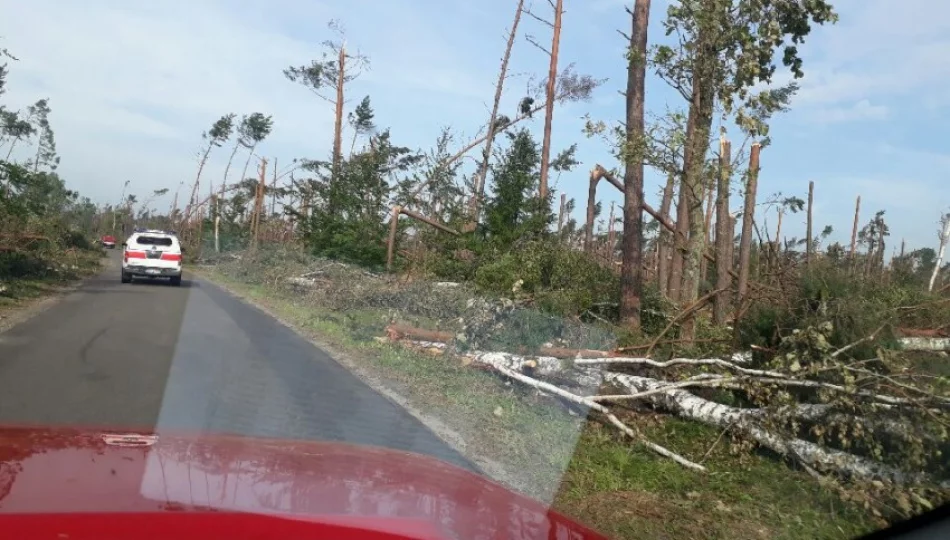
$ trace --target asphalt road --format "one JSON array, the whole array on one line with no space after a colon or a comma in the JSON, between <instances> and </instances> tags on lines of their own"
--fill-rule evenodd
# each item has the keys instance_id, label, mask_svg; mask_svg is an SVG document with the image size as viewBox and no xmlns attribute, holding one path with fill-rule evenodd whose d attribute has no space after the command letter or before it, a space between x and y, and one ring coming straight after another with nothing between
<instances>
[{"instance_id":1,"label":"asphalt road","mask_svg":"<svg viewBox=\"0 0 950 540\"><path fill-rule=\"evenodd\" d=\"M474 466L402 408L375 392L325 353L266 314L213 285L186 273L180 288L162 281L119 283L119 252L111 252L102 272L44 312L0 334L0 424L62 425L122 429L149 429L298 439L340 441L391 448L430 455L475 470Z\"/></svg>"}]
</instances>

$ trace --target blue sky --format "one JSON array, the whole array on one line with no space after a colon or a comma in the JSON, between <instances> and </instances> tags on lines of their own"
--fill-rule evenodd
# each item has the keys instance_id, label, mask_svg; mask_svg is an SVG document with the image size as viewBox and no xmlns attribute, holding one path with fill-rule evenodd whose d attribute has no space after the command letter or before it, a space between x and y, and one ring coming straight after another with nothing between
<instances>
[{"instance_id":1,"label":"blue sky","mask_svg":"<svg viewBox=\"0 0 950 540\"><path fill-rule=\"evenodd\" d=\"M371 95L379 125L390 127L397 143L427 149L445 125L455 128L459 145L476 133L487 118L507 29L516 3L512 0L363 0L191 1L137 2L94 0L71 2L0 0L0 45L17 54L4 103L13 109L49 96L64 176L70 185L98 201L114 201L126 179L140 196L193 179L201 133L221 114L259 111L275 116L275 132L259 151L286 164L294 157L321 157L329 153L332 131L332 108L282 76L281 69L319 56L329 18L343 21L350 43L371 59L371 69L349 88L354 105L363 95ZM925 0L836 0L840 24L814 31L803 48L806 76L790 111L772 122L772 145L763 152L759 202L776 192L804 197L809 180L816 181L816 226L832 225L839 241L849 237L855 196L862 195L863 222L877 209L886 209L894 247L904 238L910 248L935 245L938 215L950 209L948 113L950 109L950 4ZM602 141L584 139L582 115L610 122L623 118L624 44L616 30L628 31L631 0L566 0L561 52L561 64L575 63L579 72L607 80L590 101L556 108L553 139L555 151L578 142L581 167L558 178L558 187L584 204L588 171L595 163L616 166ZM541 77L546 71L546 56L521 38L514 51L504 109L512 111L530 75ZM684 108L682 99L652 77L647 86L648 109ZM668 0L653 0L650 42L663 40L660 26ZM205 176L219 183L228 152L215 154ZM787 216L782 228L788 236L802 235L804 216ZM549 29L526 18L521 31L549 41ZM659 176L648 172L648 197L656 204ZM548 2L534 0L534 10L543 14ZM774 213L758 216L774 229ZM541 119L529 126L540 135ZM617 197L604 188L606 201Z\"/></svg>"}]
</instances>

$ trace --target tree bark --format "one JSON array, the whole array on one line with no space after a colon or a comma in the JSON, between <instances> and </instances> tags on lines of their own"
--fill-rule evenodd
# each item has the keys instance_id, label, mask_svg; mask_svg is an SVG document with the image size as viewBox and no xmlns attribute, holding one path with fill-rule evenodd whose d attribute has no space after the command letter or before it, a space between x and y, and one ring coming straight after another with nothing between
<instances>
[{"instance_id":1,"label":"tree bark","mask_svg":"<svg viewBox=\"0 0 950 540\"><path fill-rule=\"evenodd\" d=\"M553 33L548 78L546 90L545 117L541 158L539 196L542 202L546 200L548 192L548 181L551 144L551 136L555 98L559 47L563 9L563 0L556 0L554 11Z\"/></svg>"},{"instance_id":2,"label":"tree bark","mask_svg":"<svg viewBox=\"0 0 950 540\"><path fill-rule=\"evenodd\" d=\"M717 186L717 178L708 178L708 186L706 189L706 202L704 214L704 229L705 233L704 240L704 246L708 246L712 245L712 219L714 212L714 208ZM700 260L700 272L701 282L706 282L708 273L708 269L707 260L704 258Z\"/></svg>"},{"instance_id":3,"label":"tree bark","mask_svg":"<svg viewBox=\"0 0 950 540\"><path fill-rule=\"evenodd\" d=\"M191 217L191 215L194 210L193 206L196 201L200 181L200 177L208 159L210 152L214 146L210 143L209 144L201 158L192 191L184 214L182 218L182 224Z\"/></svg>"},{"instance_id":4,"label":"tree bark","mask_svg":"<svg viewBox=\"0 0 950 540\"><path fill-rule=\"evenodd\" d=\"M739 277L737 287L739 306L746 302L747 298L750 269L750 262L754 214L761 145L755 142L751 147L748 173L746 185L739 259Z\"/></svg>"},{"instance_id":5,"label":"tree bark","mask_svg":"<svg viewBox=\"0 0 950 540\"><path fill-rule=\"evenodd\" d=\"M687 245L687 239L689 235L689 211L686 190L681 174L679 190L677 195L676 212L676 230L673 235L673 241L672 256L670 264L669 279L667 290L669 299L674 302L679 302L683 283L683 270Z\"/></svg>"},{"instance_id":6,"label":"tree bark","mask_svg":"<svg viewBox=\"0 0 950 540\"><path fill-rule=\"evenodd\" d=\"M615 246L616 246L614 225L615 221L615 205L612 200L610 209L607 230L607 235L606 248L604 251L604 256L608 263L612 264L614 260Z\"/></svg>"},{"instance_id":7,"label":"tree bark","mask_svg":"<svg viewBox=\"0 0 950 540\"><path fill-rule=\"evenodd\" d=\"M561 196L559 212L558 217L558 221L557 232L560 234L562 231L565 220L565 213L567 197L566 193L562 193Z\"/></svg>"},{"instance_id":8,"label":"tree bark","mask_svg":"<svg viewBox=\"0 0 950 540\"><path fill-rule=\"evenodd\" d=\"M492 110L488 126L488 133L486 138L482 161L475 179L474 194L471 202L472 210L472 220L477 222L482 199L484 195L484 189L491 157L491 152L496 131L496 123L503 91L504 82L507 76L508 65L523 10L524 0L519 0L502 60L501 68L496 86Z\"/></svg>"},{"instance_id":9,"label":"tree bark","mask_svg":"<svg viewBox=\"0 0 950 540\"><path fill-rule=\"evenodd\" d=\"M690 105L687 122L684 162L684 175L680 190L685 196L684 200L687 214L689 235L687 240L682 269L682 282L679 298L680 305L685 306L693 304L698 297L700 264L705 248L705 238L703 208L703 179L705 167L705 159L712 122L714 99L713 78L711 72L716 61L714 51L710 52L706 37L701 35L698 39L700 46L695 62ZM695 316L685 319L680 329L680 338L688 342L695 337Z\"/></svg>"},{"instance_id":10,"label":"tree bark","mask_svg":"<svg viewBox=\"0 0 950 540\"><path fill-rule=\"evenodd\" d=\"M813 235L813 206L814 182L810 180L809 184L807 208L806 237L806 265L810 264L813 256L813 252L814 248L813 244L814 240Z\"/></svg>"},{"instance_id":11,"label":"tree bark","mask_svg":"<svg viewBox=\"0 0 950 540\"><path fill-rule=\"evenodd\" d=\"M720 164L717 189L716 212L716 289L722 291L715 297L713 312L713 323L719 325L724 324L728 315L728 310L731 298L730 292L731 278L729 271L732 263L730 245L733 239L730 230L729 195L731 172L731 143L723 137L720 141Z\"/></svg>"},{"instance_id":12,"label":"tree bark","mask_svg":"<svg viewBox=\"0 0 950 540\"><path fill-rule=\"evenodd\" d=\"M859 221L861 201L861 197L858 195L856 202L851 240L849 257L853 261L856 255L857 239L859 227Z\"/></svg>"},{"instance_id":13,"label":"tree bark","mask_svg":"<svg viewBox=\"0 0 950 540\"><path fill-rule=\"evenodd\" d=\"M233 160L238 150L241 145L240 141L236 142L225 168L223 179L220 192L223 195L226 186L230 168Z\"/></svg>"},{"instance_id":14,"label":"tree bark","mask_svg":"<svg viewBox=\"0 0 950 540\"><path fill-rule=\"evenodd\" d=\"M588 253L592 252L593 248L593 234L594 222L596 215L596 198L597 186L601 177L599 168L595 167L590 173L587 210L585 227L584 250Z\"/></svg>"},{"instance_id":15,"label":"tree bark","mask_svg":"<svg viewBox=\"0 0 950 540\"><path fill-rule=\"evenodd\" d=\"M775 264L777 268L781 257L782 251L781 234L781 230L784 213L784 209L779 207L777 221L776 233L773 252L775 259Z\"/></svg>"},{"instance_id":16,"label":"tree bark","mask_svg":"<svg viewBox=\"0 0 950 540\"><path fill-rule=\"evenodd\" d=\"M940 239L936 263L928 285L928 291L932 292L938 276L946 253L946 248L949 241L950 243L950 214L947 214L943 220L943 230Z\"/></svg>"},{"instance_id":17,"label":"tree bark","mask_svg":"<svg viewBox=\"0 0 950 540\"><path fill-rule=\"evenodd\" d=\"M670 267L671 247L673 243L672 232L666 230L666 228L661 226L658 233L657 274L657 285L660 292L665 295L668 294L670 275ZM668 219L673 197L675 175L671 174L667 177L667 182L664 188L661 201L660 214L664 217Z\"/></svg>"},{"instance_id":18,"label":"tree bark","mask_svg":"<svg viewBox=\"0 0 950 540\"><path fill-rule=\"evenodd\" d=\"M387 243L387 261L386 265L387 271L392 271L392 268L394 260L395 242L397 233L398 221L401 210L401 206L397 205L392 208L391 218L389 226L389 233Z\"/></svg>"},{"instance_id":19,"label":"tree bark","mask_svg":"<svg viewBox=\"0 0 950 540\"><path fill-rule=\"evenodd\" d=\"M346 53L345 55L345 42L340 47L338 58L338 77L336 90L334 140L333 146L332 171L332 179L336 179L338 175L342 158L342 133L343 113Z\"/></svg>"},{"instance_id":20,"label":"tree bark","mask_svg":"<svg viewBox=\"0 0 950 540\"><path fill-rule=\"evenodd\" d=\"M635 329L640 328L640 313L642 281L642 214L644 174L643 164L645 88L646 50L648 39L650 0L636 0L632 15L626 93L626 141L624 187L624 222L622 242L621 292L620 313L621 323Z\"/></svg>"},{"instance_id":21,"label":"tree bark","mask_svg":"<svg viewBox=\"0 0 950 540\"><path fill-rule=\"evenodd\" d=\"M254 228L254 234L253 241L256 248L259 244L260 240L260 233L261 217L264 211L265 207L266 177L267 165L267 159L262 159L255 207Z\"/></svg>"}]
</instances>

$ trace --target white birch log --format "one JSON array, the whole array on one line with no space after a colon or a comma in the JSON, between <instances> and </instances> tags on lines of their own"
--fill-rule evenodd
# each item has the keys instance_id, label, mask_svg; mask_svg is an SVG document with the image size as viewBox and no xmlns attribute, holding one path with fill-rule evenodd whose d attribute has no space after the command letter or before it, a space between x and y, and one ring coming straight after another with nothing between
<instances>
[{"instance_id":1,"label":"white birch log","mask_svg":"<svg viewBox=\"0 0 950 540\"><path fill-rule=\"evenodd\" d=\"M610 410L592 398L576 395L521 373L526 369L541 377L563 377L571 375L584 381L583 386L598 387L605 383L616 385L658 408L678 416L721 428L739 429L742 433L762 446L799 462L808 467L833 471L864 480L881 480L899 484L913 484L929 482L926 474L906 472L847 452L826 448L806 440L783 437L765 430L758 422L768 413L761 409L744 409L725 405L699 397L678 387L676 383L586 367L605 363L604 359L582 359L564 362L550 357L530 357L500 352L471 352L464 355L474 362L488 366L505 375L546 392L562 397L602 412ZM810 406L802 405L802 417L818 418L826 409L821 405ZM715 380L713 374L703 374L692 381ZM901 399L879 396L881 401L903 403ZM950 488L950 481L943 481L941 487ZM605 412L612 424L617 425L611 417L610 412ZM811 381L799 381L809 387ZM624 432L629 428L617 426Z\"/></svg>"}]
</instances>

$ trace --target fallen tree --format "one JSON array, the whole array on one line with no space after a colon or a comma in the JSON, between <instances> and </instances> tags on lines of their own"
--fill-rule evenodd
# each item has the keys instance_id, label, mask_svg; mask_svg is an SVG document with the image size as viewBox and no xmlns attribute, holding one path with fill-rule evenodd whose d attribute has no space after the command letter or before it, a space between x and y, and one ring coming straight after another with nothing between
<instances>
[{"instance_id":1,"label":"fallen tree","mask_svg":"<svg viewBox=\"0 0 950 540\"><path fill-rule=\"evenodd\" d=\"M950 495L946 464L939 466L942 447L947 445L946 428L950 414L950 397L863 367L872 362L827 362L824 368L802 369L806 360L800 352L795 366L751 367L720 358L658 360L621 356L571 359L474 350L458 350L450 341L450 332L423 331L398 324L387 328L387 340L430 351L450 352L462 358L464 363L480 366L538 391L598 413L609 424L659 454L696 471L706 471L700 463L646 440L616 416L621 408L635 401L659 411L720 428L777 454L820 478L878 485L885 483L899 489L937 489L945 499ZM743 397L744 405L726 404L699 393L712 389L726 390ZM885 454L902 445L917 458L893 460ZM845 348L824 352L825 359L842 359ZM843 374L843 384L820 376L833 372ZM806 331L795 337L803 341L815 336ZM789 343L790 351L799 343Z\"/></svg>"}]
</instances>

